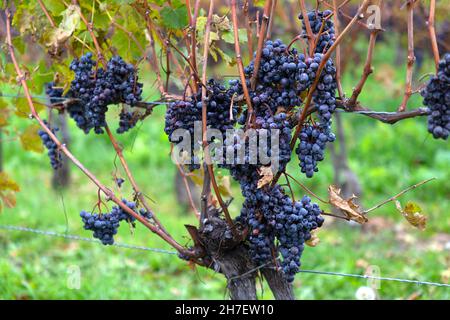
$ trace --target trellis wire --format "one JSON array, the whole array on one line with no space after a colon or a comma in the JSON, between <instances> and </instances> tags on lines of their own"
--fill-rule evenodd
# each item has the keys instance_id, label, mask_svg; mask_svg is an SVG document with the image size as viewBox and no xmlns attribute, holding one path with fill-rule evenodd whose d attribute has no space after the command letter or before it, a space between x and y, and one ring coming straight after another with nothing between
<instances>
[{"instance_id":1,"label":"trellis wire","mask_svg":"<svg viewBox=\"0 0 450 320\"><path fill-rule=\"evenodd\" d=\"M82 237L75 235L66 234L43 230L17 226L5 225L0 225L0 229L14 231L22 231L27 232L49 236L64 238L74 240L89 242L94 243L101 244L100 240L90 238ZM140 246L125 244L118 243L114 243L112 246L130 249L149 251L166 254L176 255L179 254L175 251L172 251L163 249Z\"/></svg>"},{"instance_id":2,"label":"trellis wire","mask_svg":"<svg viewBox=\"0 0 450 320\"><path fill-rule=\"evenodd\" d=\"M450 287L450 284L416 280L387 277L383 277L367 275L351 274L347 273L311 270L301 270L298 272L305 273L336 276L378 280L383 281L391 281L404 283L442 287ZM33 233L47 236L58 237L68 239L88 242L92 243L101 244L99 240L68 234L66 234L43 230L24 227L8 225L0 225L0 229L11 231L20 231ZM176 251L140 246L118 243L114 243L112 246L123 248L148 251L165 254L175 255L179 254ZM270 263L264 264L248 271L241 275L228 279L231 280L247 276L263 268L267 267Z\"/></svg>"}]
</instances>

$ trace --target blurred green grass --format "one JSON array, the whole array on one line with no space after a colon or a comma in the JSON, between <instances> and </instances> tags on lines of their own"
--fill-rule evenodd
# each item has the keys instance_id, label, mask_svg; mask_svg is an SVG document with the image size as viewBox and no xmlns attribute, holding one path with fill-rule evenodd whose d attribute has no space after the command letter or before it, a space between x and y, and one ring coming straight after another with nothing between
<instances>
[{"instance_id":1,"label":"blurred green grass","mask_svg":"<svg viewBox=\"0 0 450 320\"><path fill-rule=\"evenodd\" d=\"M371 213L369 218L382 216L384 225L375 232L370 221L366 229L340 221L332 222L329 218L318 235L322 242L316 247L306 249L302 258L303 269L363 274L367 265L378 266L381 276L386 276L440 282L447 281L443 275L450 265L448 242L450 227L448 216L449 208L450 150L447 142L435 140L426 132L426 118L407 120L392 126L355 114L342 114L349 154L350 165L357 175L363 188L362 204L369 207L424 179L436 176L436 180L408 193L400 199L403 204L408 200L418 202L428 217L428 227L423 233L409 226L391 203ZM21 232L0 230L0 299L221 299L226 297L225 282L222 276L211 271L192 267L172 255L163 254L83 243ZM4 141L5 169L21 186L16 208L4 210L0 215L0 225L17 225L91 237L90 233L83 230L78 214L81 209L91 210L97 199L97 189L73 166L70 189L53 191L50 186L51 172L46 155L23 152L18 141ZM169 155L170 147L164 132L164 106L159 106L147 121L120 140L125 147L125 156L144 191L153 201L152 208L179 243L188 244L189 239L183 225L187 223L195 224L194 215L185 213L177 204L173 184L176 167L171 163ZM400 104L404 70L387 66L393 61L393 49L387 44L376 47L382 54L375 55L374 66L381 77L371 76L361 97L362 103L378 110L394 110ZM120 166L106 137L82 134L70 120L72 139L70 148L83 164L109 186L113 185L112 173ZM367 284L366 280L300 273L294 284L298 299L354 299L356 290ZM391 282L381 282L378 292L381 299L405 299L414 294L424 299L449 299L450 289ZM328 153L326 160L320 164L320 173L312 180L303 179L295 161L290 164L289 172L320 196L325 197L328 185L333 181L331 159ZM168 245L139 225L133 235L126 227L122 227L117 238L117 242L169 249ZM74 266L81 269L81 289L70 289L67 284ZM233 185L235 199L231 205L231 212L237 216L242 199L237 186ZM349 92L357 74L344 77L345 92ZM130 198L130 185L126 183L121 190L114 189L121 196ZM258 292L262 299L273 298L265 284ZM20 130L29 122L21 118L13 122ZM420 106L420 98L416 94L410 102L410 106ZM300 196L304 192L297 186L293 186L295 193ZM431 62L423 66L423 70L431 70ZM117 114L111 114L111 118L117 123ZM149 100L156 97L147 91ZM355 65L351 69L362 70Z\"/></svg>"}]
</instances>

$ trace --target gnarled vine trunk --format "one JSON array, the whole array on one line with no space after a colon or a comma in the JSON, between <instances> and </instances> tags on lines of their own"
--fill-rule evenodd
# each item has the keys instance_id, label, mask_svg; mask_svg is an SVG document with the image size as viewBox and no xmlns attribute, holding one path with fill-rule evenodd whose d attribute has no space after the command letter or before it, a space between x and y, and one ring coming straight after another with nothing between
<instances>
[{"instance_id":1,"label":"gnarled vine trunk","mask_svg":"<svg viewBox=\"0 0 450 320\"><path fill-rule=\"evenodd\" d=\"M294 300L295 298L292 287L284 278L281 272L274 269L272 264L259 269L257 267L252 260L247 247L244 242L234 240L225 221L218 217L217 209L213 209L209 211L209 217L204 223L202 227L199 231L200 239L207 256L210 257L211 263L209 267L223 274L227 280L227 288L232 300L257 300L256 279L259 271L266 280L276 300Z\"/></svg>"}]
</instances>

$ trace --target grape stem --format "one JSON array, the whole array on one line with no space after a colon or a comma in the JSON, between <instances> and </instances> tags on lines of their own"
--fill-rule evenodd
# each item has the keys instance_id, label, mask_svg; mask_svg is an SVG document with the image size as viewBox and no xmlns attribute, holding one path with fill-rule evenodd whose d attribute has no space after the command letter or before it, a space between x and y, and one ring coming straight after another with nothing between
<instances>
[{"instance_id":1,"label":"grape stem","mask_svg":"<svg viewBox=\"0 0 450 320\"><path fill-rule=\"evenodd\" d=\"M249 1L245 0L243 9L245 18L245 22L247 34L247 44L249 56L250 60L251 59L253 55L253 36L251 22L249 14Z\"/></svg>"},{"instance_id":2,"label":"grape stem","mask_svg":"<svg viewBox=\"0 0 450 320\"><path fill-rule=\"evenodd\" d=\"M341 76L342 69L341 60L341 47L339 44L336 48L335 60L336 62L336 81L339 97L342 98L344 97L344 92L342 87ZM333 0L333 18L334 22L335 36L339 36L340 24L336 0Z\"/></svg>"},{"instance_id":3,"label":"grape stem","mask_svg":"<svg viewBox=\"0 0 450 320\"><path fill-rule=\"evenodd\" d=\"M242 84L244 96L247 104L248 113L246 122L248 126L253 120L253 111L252 102L250 97L248 88L244 73L244 69L242 61L241 52L239 42L238 25L236 7L236 0L231 0L231 7L232 17L234 36L235 48L236 58L238 69L240 80Z\"/></svg>"},{"instance_id":4,"label":"grape stem","mask_svg":"<svg viewBox=\"0 0 450 320\"><path fill-rule=\"evenodd\" d=\"M367 55L364 67L362 76L358 83L354 89L351 97L348 102L349 109L353 108L357 101L358 97L362 90L365 83L369 76L369 75L373 73L372 63L373 53L377 37L380 30L378 29L373 29L370 35L369 43L368 48Z\"/></svg>"},{"instance_id":5,"label":"grape stem","mask_svg":"<svg viewBox=\"0 0 450 320\"><path fill-rule=\"evenodd\" d=\"M118 157L127 176L132 186L134 192L137 197L148 213L149 212L153 212L147 202L144 195L141 191L137 184L135 179L130 170L128 164L123 156L123 152L122 147L120 147L116 139L110 130L109 126L106 126L105 129L111 143ZM155 222L157 227L159 227L164 233L168 234L168 233L157 218L155 214L153 214L153 219Z\"/></svg>"},{"instance_id":6,"label":"grape stem","mask_svg":"<svg viewBox=\"0 0 450 320\"><path fill-rule=\"evenodd\" d=\"M303 20L302 20L305 25L305 30L306 28L307 35L310 51L309 50L309 55L312 56L313 51L311 51L313 47L314 43L314 35L312 31L306 8L304 1L305 0L299 0L300 7Z\"/></svg>"},{"instance_id":7,"label":"grape stem","mask_svg":"<svg viewBox=\"0 0 450 320\"><path fill-rule=\"evenodd\" d=\"M94 44L94 46L97 52L98 60L100 60L103 65L106 65L106 61L100 46L97 38L94 33L93 28L93 24L89 22L82 12L82 10L77 0L72 0L72 4L76 6L79 15L84 24L85 24Z\"/></svg>"},{"instance_id":8,"label":"grape stem","mask_svg":"<svg viewBox=\"0 0 450 320\"><path fill-rule=\"evenodd\" d=\"M398 109L399 113L400 112L406 111L407 103L412 94L412 84L413 68L415 60L416 60L414 52L414 4L415 0L407 0L406 7L407 5L408 16L407 20L408 46L407 67L406 74L406 80L404 96L401 104Z\"/></svg>"},{"instance_id":9,"label":"grape stem","mask_svg":"<svg viewBox=\"0 0 450 320\"><path fill-rule=\"evenodd\" d=\"M269 16L272 5L272 0L266 0L264 8L263 16L261 26L259 32L258 45L254 62L254 70L251 79L250 78L251 89L255 91L257 81L258 73L260 65L262 53L263 46L266 38L267 26L268 26ZM235 28L235 32L237 32L237 28ZM231 1L235 3L235 0ZM237 27L237 21L236 24Z\"/></svg>"},{"instance_id":10,"label":"grape stem","mask_svg":"<svg viewBox=\"0 0 450 320\"><path fill-rule=\"evenodd\" d=\"M430 36L431 45L434 58L436 67L436 71L438 68L440 58L439 49L437 42L437 39L435 29L435 13L436 1L434 0L430 0L430 4L429 17L427 23L428 28Z\"/></svg>"},{"instance_id":11,"label":"grape stem","mask_svg":"<svg viewBox=\"0 0 450 320\"><path fill-rule=\"evenodd\" d=\"M207 103L206 99L207 89L204 84L202 87L202 141L206 165L209 176L208 180L205 175L204 183L208 184L211 183L218 201L223 211L226 221L236 238L239 236L229 213L227 206L223 200L215 178L213 167L211 160L209 148L207 140ZM206 75L208 63L209 49L210 31L214 6L214 1L210 0L210 4L205 29L203 60L202 81L206 85Z\"/></svg>"},{"instance_id":12,"label":"grape stem","mask_svg":"<svg viewBox=\"0 0 450 320\"><path fill-rule=\"evenodd\" d=\"M371 208L364 211L363 210L363 214L366 214L374 210L379 208L384 205L395 200L401 196L409 191L418 187L431 181L437 179L434 177L422 181L407 188L402 191L394 196L378 204Z\"/></svg>"}]
</instances>

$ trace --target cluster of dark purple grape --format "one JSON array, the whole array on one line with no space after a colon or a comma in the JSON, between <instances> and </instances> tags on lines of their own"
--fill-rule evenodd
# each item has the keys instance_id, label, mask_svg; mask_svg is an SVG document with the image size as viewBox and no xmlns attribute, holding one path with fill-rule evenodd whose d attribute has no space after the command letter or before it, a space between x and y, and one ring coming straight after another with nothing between
<instances>
[{"instance_id":1,"label":"cluster of dark purple grape","mask_svg":"<svg viewBox=\"0 0 450 320\"><path fill-rule=\"evenodd\" d=\"M318 170L317 164L324 159L324 154L327 143L335 141L335 135L331 132L332 116L336 108L336 89L337 87L335 78L336 70L330 58L326 63L320 75L320 78L313 96L313 101L317 109L317 113L318 121L313 124L307 123L303 125L301 133L299 137L300 142L296 150L300 163L299 163L301 170L310 179ZM312 78L316 78L316 73L323 58L323 54L317 53L312 58L308 58L306 62L308 66L308 75Z\"/></svg>"},{"instance_id":2,"label":"cluster of dark purple grape","mask_svg":"<svg viewBox=\"0 0 450 320\"><path fill-rule=\"evenodd\" d=\"M299 136L300 142L296 150L300 163L301 171L310 179L314 173L318 171L317 163L324 159L324 153L327 142L332 142L336 139L329 127L309 124L304 124L304 125Z\"/></svg>"},{"instance_id":3,"label":"cluster of dark purple grape","mask_svg":"<svg viewBox=\"0 0 450 320\"><path fill-rule=\"evenodd\" d=\"M69 115L74 119L78 127L82 129L85 133L89 133L93 129L95 133L100 134L104 132L103 128L106 126L106 113L110 104L124 103L132 106L141 100L142 84L138 82L137 72L134 66L123 61L121 57L116 56L111 58L107 63L106 70L102 68L94 68L95 63L92 59L92 53L87 53L79 59L74 59L70 66L71 70L75 73L75 77L71 84L67 97L77 99L76 103L70 103L68 106Z\"/></svg>"},{"instance_id":4,"label":"cluster of dark purple grape","mask_svg":"<svg viewBox=\"0 0 450 320\"><path fill-rule=\"evenodd\" d=\"M283 259L282 264L283 270L289 282L293 282L295 274L299 271L300 261L304 246L304 242L311 238L311 231L322 226L324 220L320 213L322 212L317 204L311 202L311 199L305 195L300 201L292 202L289 196L284 195L279 205L283 205L280 213L276 215L276 233L279 244L278 248Z\"/></svg>"},{"instance_id":5,"label":"cluster of dark purple grape","mask_svg":"<svg viewBox=\"0 0 450 320\"><path fill-rule=\"evenodd\" d=\"M321 125L331 125L331 117L336 108L336 91L337 87L336 80L336 69L331 59L328 59L320 75L319 81L313 96L313 101L317 108L318 117ZM308 74L315 79L315 74L323 58L323 54L316 53L313 58L307 59L308 69Z\"/></svg>"},{"instance_id":6,"label":"cluster of dark purple grape","mask_svg":"<svg viewBox=\"0 0 450 320\"><path fill-rule=\"evenodd\" d=\"M425 89L421 91L423 98L423 103L430 108L430 113L428 117L428 131L432 134L435 139L442 139L446 140L448 138L450 130L450 53L447 53L439 63L437 74L431 77Z\"/></svg>"},{"instance_id":7,"label":"cluster of dark purple grape","mask_svg":"<svg viewBox=\"0 0 450 320\"><path fill-rule=\"evenodd\" d=\"M191 162L189 166L190 171L200 168L198 158L193 152L200 149L202 137L201 133L202 109L201 90L196 94L191 96L189 99L176 101L170 104L167 110L165 118L165 132L168 136L171 143L179 143L184 139L183 134L175 130L182 129L187 131L191 140L190 155ZM206 100L207 110L207 127L213 129L219 130L222 134L222 138L224 138L227 130L232 129L236 123L237 109L234 105L231 109L233 93L228 89L214 80L210 80L207 84L207 96Z\"/></svg>"},{"instance_id":8,"label":"cluster of dark purple grape","mask_svg":"<svg viewBox=\"0 0 450 320\"><path fill-rule=\"evenodd\" d=\"M290 107L301 105L300 93L306 90L311 84L311 80L305 72L307 67L305 63L305 54L298 54L297 49L288 49L286 45L279 39L273 41L267 40L262 50L260 67L258 71L258 83L254 91L250 92L254 108L270 106L274 114L278 107ZM254 72L254 59L244 70L247 81L247 86L250 86L250 79ZM240 90L241 86L237 82L237 80L233 80L230 84L234 90Z\"/></svg>"},{"instance_id":9,"label":"cluster of dark purple grape","mask_svg":"<svg viewBox=\"0 0 450 320\"><path fill-rule=\"evenodd\" d=\"M312 32L315 36L319 36L315 50L316 53L325 53L334 43L335 37L335 33L334 24L332 18L331 19L332 11L330 10L322 11L311 11L307 14L310 24ZM302 22L302 37L307 39L307 34L306 25L302 14L300 14L299 18Z\"/></svg>"},{"instance_id":10,"label":"cluster of dark purple grape","mask_svg":"<svg viewBox=\"0 0 450 320\"><path fill-rule=\"evenodd\" d=\"M261 265L272 261L277 255L277 248L282 258L281 266L288 282L292 282L296 273L299 271L301 255L303 251L304 242L311 238L311 231L319 227L324 223L319 206L311 201L310 197L304 196L301 201L293 202L289 196L285 195L282 189L279 185L257 188L257 180L247 176L240 180L241 189L245 199L238 221L249 226L250 230L248 238L249 244L249 251L255 263ZM278 247L274 246L277 242Z\"/></svg>"},{"instance_id":11,"label":"cluster of dark purple grape","mask_svg":"<svg viewBox=\"0 0 450 320\"><path fill-rule=\"evenodd\" d=\"M114 235L116 234L121 222L126 221L134 226L135 218L118 206L114 206L109 213L100 214L81 211L80 215L84 224L84 229L93 231L93 236L101 241L105 245L112 245L114 242ZM152 213L142 208L138 211L140 215L149 220L153 217ZM122 202L128 207L137 213L136 203L123 199Z\"/></svg>"},{"instance_id":12,"label":"cluster of dark purple grape","mask_svg":"<svg viewBox=\"0 0 450 320\"><path fill-rule=\"evenodd\" d=\"M55 170L61 168L62 164L62 156L61 152L58 148L57 144L52 140L47 132L43 130L39 130L38 133L45 147L48 151L48 154L52 168ZM59 129L57 128L52 128L48 125L46 121L43 122L48 126L48 127L54 135Z\"/></svg>"},{"instance_id":13,"label":"cluster of dark purple grape","mask_svg":"<svg viewBox=\"0 0 450 320\"><path fill-rule=\"evenodd\" d=\"M45 92L48 97L49 97L50 103L54 104L57 103L61 103L62 98L63 94L63 89L61 88L55 87L55 83L53 82L49 82L51 83L47 83L45 87Z\"/></svg>"},{"instance_id":14,"label":"cluster of dark purple grape","mask_svg":"<svg viewBox=\"0 0 450 320\"><path fill-rule=\"evenodd\" d=\"M119 126L117 130L117 133L121 134L126 132L135 127L139 119L139 115L135 112L128 111L124 109L120 112L119 119Z\"/></svg>"}]
</instances>

